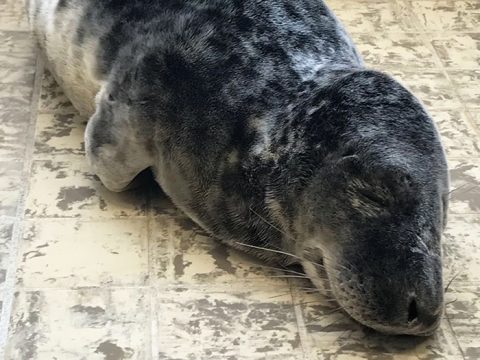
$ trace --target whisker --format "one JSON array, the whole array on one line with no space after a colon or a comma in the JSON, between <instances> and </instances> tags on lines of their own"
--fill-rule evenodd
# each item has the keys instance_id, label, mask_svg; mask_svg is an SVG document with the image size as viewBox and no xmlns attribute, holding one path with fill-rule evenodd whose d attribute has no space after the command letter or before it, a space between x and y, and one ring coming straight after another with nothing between
<instances>
[{"instance_id":1,"label":"whisker","mask_svg":"<svg viewBox=\"0 0 480 360\"><path fill-rule=\"evenodd\" d=\"M282 234L288 238L294 240L290 235L286 233L270 222L263 217L259 214L258 214L250 205L249 210L253 213L268 225Z\"/></svg>"},{"instance_id":2,"label":"whisker","mask_svg":"<svg viewBox=\"0 0 480 360\"><path fill-rule=\"evenodd\" d=\"M260 265L260 267L264 267L264 268L276 270L284 272L286 272L299 275L305 275L305 273L298 272L293 270L283 268L271 267L273 266Z\"/></svg>"},{"instance_id":3,"label":"whisker","mask_svg":"<svg viewBox=\"0 0 480 360\"><path fill-rule=\"evenodd\" d=\"M292 295L291 294L290 292L286 293L285 293L277 295L270 297L269 298L269 299L273 299L283 297L288 295Z\"/></svg>"},{"instance_id":4,"label":"whisker","mask_svg":"<svg viewBox=\"0 0 480 360\"><path fill-rule=\"evenodd\" d=\"M271 249L263 247L256 246L238 242L235 242L239 245L248 247L260 250L269 251L275 253L277 253L292 257L298 259L302 260L301 258L297 256L283 251Z\"/></svg>"},{"instance_id":5,"label":"whisker","mask_svg":"<svg viewBox=\"0 0 480 360\"><path fill-rule=\"evenodd\" d=\"M312 290L319 291L319 289L315 287L296 287L296 289L303 290Z\"/></svg>"},{"instance_id":6,"label":"whisker","mask_svg":"<svg viewBox=\"0 0 480 360\"><path fill-rule=\"evenodd\" d=\"M343 265L337 263L337 260L326 255L327 254L322 253L322 258L333 262L334 264L335 262L335 267L341 268L348 271L352 270ZM309 260L310 262L319 267L326 269L326 265L324 264L322 264ZM349 263L347 264L353 267L354 267L353 264ZM311 251L310 254L312 254ZM307 251L306 253L308 253Z\"/></svg>"},{"instance_id":7,"label":"whisker","mask_svg":"<svg viewBox=\"0 0 480 360\"><path fill-rule=\"evenodd\" d=\"M468 185L471 185L469 184L463 184L463 185L449 192L450 198L452 198L452 194L453 192L457 192L457 190L464 188ZM461 192L461 194L464 194L469 192L475 189L479 185L472 185L471 187ZM454 195L456 195L455 193Z\"/></svg>"},{"instance_id":8,"label":"whisker","mask_svg":"<svg viewBox=\"0 0 480 360\"><path fill-rule=\"evenodd\" d=\"M444 290L445 293L447 293L451 285L456 278L461 274L462 270L461 270L457 272L448 283Z\"/></svg>"},{"instance_id":9,"label":"whisker","mask_svg":"<svg viewBox=\"0 0 480 360\"><path fill-rule=\"evenodd\" d=\"M451 190L446 194L450 194L449 195L456 191L466 187L469 184L464 184L454 189Z\"/></svg>"},{"instance_id":10,"label":"whisker","mask_svg":"<svg viewBox=\"0 0 480 360\"><path fill-rule=\"evenodd\" d=\"M298 289L302 292L306 294L312 294L327 295L329 296L333 294L333 292L329 290L325 289L316 289L308 290Z\"/></svg>"},{"instance_id":11,"label":"whisker","mask_svg":"<svg viewBox=\"0 0 480 360\"><path fill-rule=\"evenodd\" d=\"M250 206L249 209L250 211L266 224L270 226L282 234L287 238L296 242L296 239L287 233L270 222L257 212ZM301 257L288 253L278 250L271 249L260 247L254 247L253 245L249 245L240 243L239 244L262 250L268 251L275 252L289 256L299 260L304 260ZM325 269L326 265L311 261L310 262L317 266ZM346 267L337 263L336 266L344 269L349 271L351 270ZM322 257L336 263L336 260L330 259L324 254L322 254ZM353 264L348 264L351 265Z\"/></svg>"},{"instance_id":12,"label":"whisker","mask_svg":"<svg viewBox=\"0 0 480 360\"><path fill-rule=\"evenodd\" d=\"M303 290L307 292L307 291L311 291L312 293L317 292L322 292L320 293L327 292L333 293L333 290L329 289L322 289L314 287L296 287L296 289Z\"/></svg>"},{"instance_id":13,"label":"whisker","mask_svg":"<svg viewBox=\"0 0 480 360\"><path fill-rule=\"evenodd\" d=\"M445 318L447 322L451 332L454 334L456 333L453 326L449 316L448 315L447 310L445 307L444 320Z\"/></svg>"},{"instance_id":14,"label":"whisker","mask_svg":"<svg viewBox=\"0 0 480 360\"><path fill-rule=\"evenodd\" d=\"M289 239L295 241L296 243L296 239L291 236L267 220L250 206L249 210L265 223L273 228L285 236ZM317 266L324 267L325 269L325 265L311 261L311 262ZM296 258L300 260L302 260L303 259L299 257L292 254L288 254L291 256ZM272 250L270 249L262 248L265 250ZM322 256L323 257L327 258L326 257L323 253ZM280 250L275 250L278 251Z\"/></svg>"},{"instance_id":15,"label":"whisker","mask_svg":"<svg viewBox=\"0 0 480 360\"><path fill-rule=\"evenodd\" d=\"M446 303L445 304L444 306L445 308L449 305L456 302L458 299L455 299Z\"/></svg>"},{"instance_id":16,"label":"whisker","mask_svg":"<svg viewBox=\"0 0 480 360\"><path fill-rule=\"evenodd\" d=\"M320 316L318 320L320 320L327 316L331 315L337 312L338 312L343 309L341 306L339 307L334 309ZM316 323L307 323L309 324L305 324L308 325L312 325Z\"/></svg>"}]
</instances>

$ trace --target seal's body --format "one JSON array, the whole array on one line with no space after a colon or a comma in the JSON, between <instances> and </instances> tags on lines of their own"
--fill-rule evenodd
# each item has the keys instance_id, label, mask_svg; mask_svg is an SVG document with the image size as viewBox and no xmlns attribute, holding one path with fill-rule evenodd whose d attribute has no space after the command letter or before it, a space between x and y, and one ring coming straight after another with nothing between
<instances>
[{"instance_id":1,"label":"seal's body","mask_svg":"<svg viewBox=\"0 0 480 360\"><path fill-rule=\"evenodd\" d=\"M443 301L440 238L447 216L448 173L443 149L433 122L414 96L389 76L366 69L347 33L321 0L156 0L29 0L29 19L49 62L51 70L79 111L90 118L85 135L87 158L104 185L114 191L123 191L142 170L151 168L160 186L175 204L212 235L230 245L243 248L280 263L300 262L313 282L321 288L324 275L337 301L350 315L366 325L385 332L426 335L437 326Z\"/></svg>"}]
</instances>

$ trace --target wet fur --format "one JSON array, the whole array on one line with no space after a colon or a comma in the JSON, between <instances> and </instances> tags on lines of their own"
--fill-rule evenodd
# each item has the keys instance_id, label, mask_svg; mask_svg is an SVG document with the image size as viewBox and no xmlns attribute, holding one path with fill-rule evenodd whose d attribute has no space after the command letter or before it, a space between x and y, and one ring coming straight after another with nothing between
<instances>
[{"instance_id":1,"label":"wet fur","mask_svg":"<svg viewBox=\"0 0 480 360\"><path fill-rule=\"evenodd\" d=\"M416 293L433 300L424 308L435 309L442 304L440 240L447 213L448 170L436 127L423 107L411 93L387 75L366 69L349 36L325 4L318 0L279 1L239 0L115 0L30 0L30 20L53 73L77 108L90 118L85 137L88 160L105 185L114 192L124 190L138 173L149 166L163 190L186 214L221 241L281 263L290 263L292 258L237 245L241 243L293 253L299 257L312 281L320 287L317 263L324 261L335 296L348 313L364 324L390 333L420 333L426 329L408 325L397 315L388 312L405 305L377 284L379 279L393 281L399 294ZM345 286L355 278L358 285Z\"/></svg>"}]
</instances>

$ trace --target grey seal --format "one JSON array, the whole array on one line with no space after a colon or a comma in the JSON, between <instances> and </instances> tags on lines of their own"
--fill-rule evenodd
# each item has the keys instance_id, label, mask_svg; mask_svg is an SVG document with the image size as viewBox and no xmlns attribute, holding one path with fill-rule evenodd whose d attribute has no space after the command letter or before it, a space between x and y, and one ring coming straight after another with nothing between
<instances>
[{"instance_id":1,"label":"grey seal","mask_svg":"<svg viewBox=\"0 0 480 360\"><path fill-rule=\"evenodd\" d=\"M388 75L366 68L349 35L322 0L29 0L30 22L56 79L80 112L90 117L85 135L86 153L91 167L108 189L122 192L142 170L150 168L162 189L181 210L218 240L279 264L300 263L317 288L329 287L342 308L357 321L379 331L392 334L430 335L438 326L443 306L441 235L446 222L449 181L445 154L435 124L416 96Z\"/></svg>"}]
</instances>

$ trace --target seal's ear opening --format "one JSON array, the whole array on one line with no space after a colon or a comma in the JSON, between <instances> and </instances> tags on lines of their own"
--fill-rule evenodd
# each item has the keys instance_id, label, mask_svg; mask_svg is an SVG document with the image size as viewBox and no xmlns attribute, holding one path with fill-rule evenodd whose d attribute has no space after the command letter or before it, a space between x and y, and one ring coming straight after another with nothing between
<instances>
[{"instance_id":1,"label":"seal's ear opening","mask_svg":"<svg viewBox=\"0 0 480 360\"><path fill-rule=\"evenodd\" d=\"M356 154L353 150L348 150L344 152L343 152L340 158L335 161L335 166L339 168L340 169L344 169L354 173L360 173L362 165L361 162L360 156Z\"/></svg>"},{"instance_id":2,"label":"seal's ear opening","mask_svg":"<svg viewBox=\"0 0 480 360\"><path fill-rule=\"evenodd\" d=\"M415 192L419 191L411 175L404 169L395 167L390 167L392 168L383 169L383 176L380 178L384 185L391 195L394 203L398 210L403 209L405 213L409 213L414 208L418 201L418 197Z\"/></svg>"},{"instance_id":3,"label":"seal's ear opening","mask_svg":"<svg viewBox=\"0 0 480 360\"><path fill-rule=\"evenodd\" d=\"M413 187L414 189L414 184L411 176L403 170L395 168L391 169L385 170L385 176L384 178L387 185L396 194L406 196L412 195Z\"/></svg>"}]
</instances>

